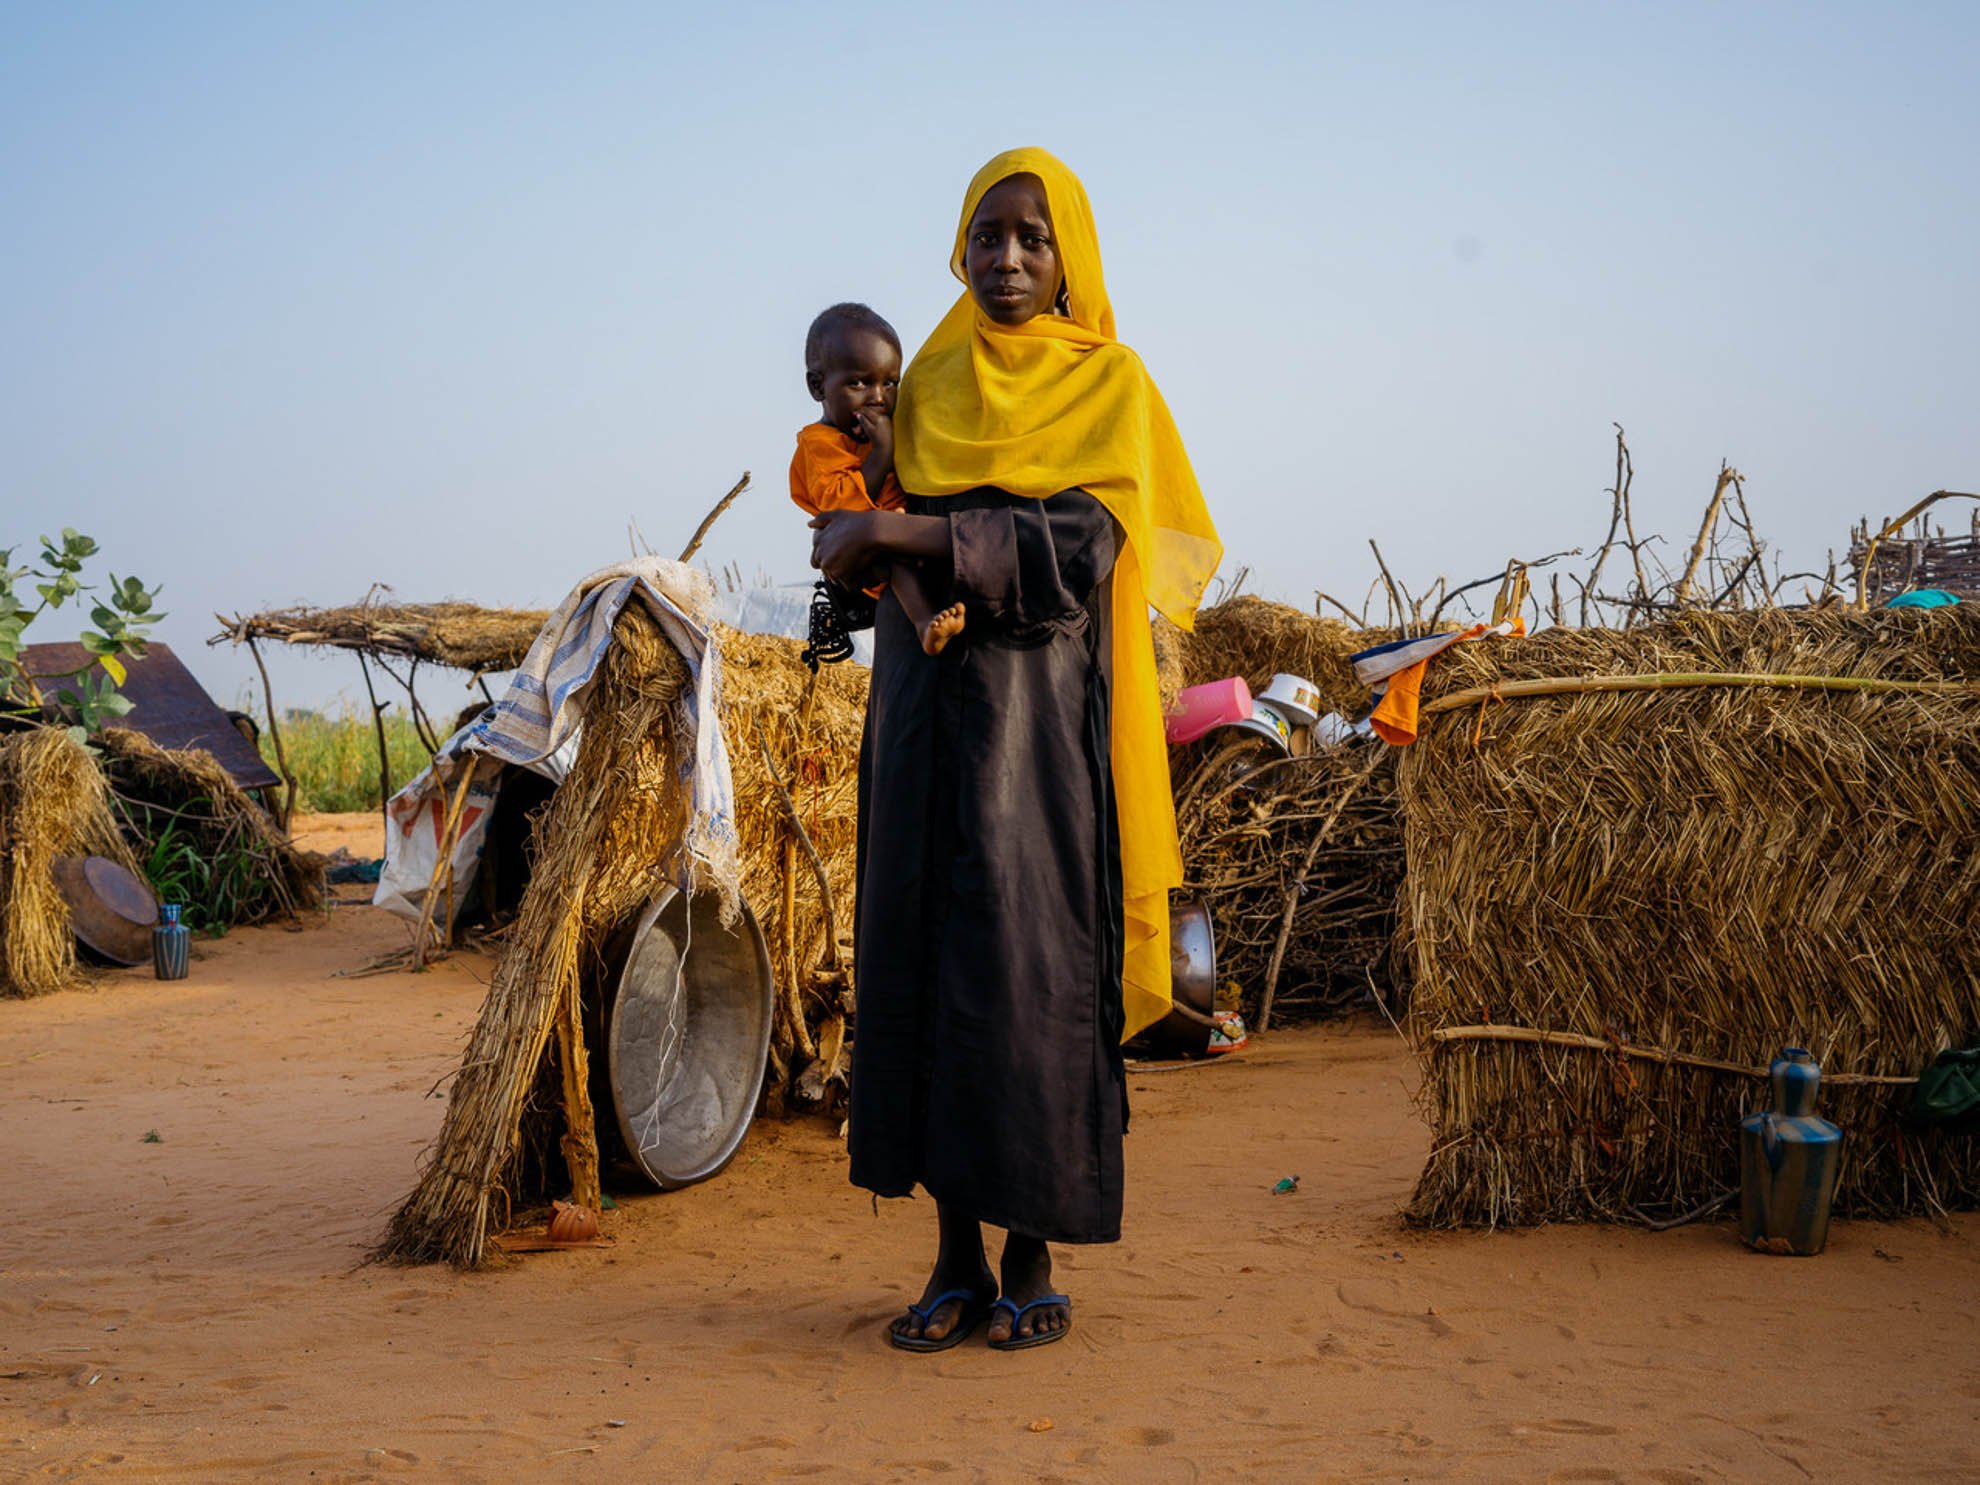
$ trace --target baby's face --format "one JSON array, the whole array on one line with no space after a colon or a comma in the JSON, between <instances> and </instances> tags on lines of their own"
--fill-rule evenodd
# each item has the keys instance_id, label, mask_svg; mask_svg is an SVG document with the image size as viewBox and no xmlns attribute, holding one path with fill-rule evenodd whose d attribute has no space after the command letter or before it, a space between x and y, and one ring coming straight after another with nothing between
<instances>
[{"instance_id":1,"label":"baby's face","mask_svg":"<svg viewBox=\"0 0 1980 1485\"><path fill-rule=\"evenodd\" d=\"M885 337L866 330L840 331L828 349L826 366L815 394L822 404L824 421L843 432L854 433L859 413L874 408L890 417L894 409L901 366L901 352Z\"/></svg>"}]
</instances>

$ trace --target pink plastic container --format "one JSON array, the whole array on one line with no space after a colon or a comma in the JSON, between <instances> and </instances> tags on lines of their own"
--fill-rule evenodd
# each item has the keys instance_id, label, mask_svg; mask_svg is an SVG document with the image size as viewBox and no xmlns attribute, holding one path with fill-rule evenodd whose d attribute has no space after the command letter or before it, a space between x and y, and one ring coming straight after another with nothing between
<instances>
[{"instance_id":1,"label":"pink plastic container","mask_svg":"<svg viewBox=\"0 0 1980 1485\"><path fill-rule=\"evenodd\" d=\"M1253 702L1248 686L1242 677L1232 677L1184 689L1178 695L1176 708L1167 717L1165 732L1167 740L1171 745L1192 742L1218 726L1236 722L1252 716Z\"/></svg>"}]
</instances>

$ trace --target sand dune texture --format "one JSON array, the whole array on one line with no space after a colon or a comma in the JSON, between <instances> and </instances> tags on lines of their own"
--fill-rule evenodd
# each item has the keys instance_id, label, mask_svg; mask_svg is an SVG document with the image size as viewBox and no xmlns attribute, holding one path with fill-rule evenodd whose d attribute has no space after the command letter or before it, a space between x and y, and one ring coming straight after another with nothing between
<instances>
[{"instance_id":1,"label":"sand dune texture","mask_svg":"<svg viewBox=\"0 0 1980 1485\"><path fill-rule=\"evenodd\" d=\"M403 929L345 894L324 923L248 930L196 946L192 978L166 985L134 971L34 1002L0 1005L0 1157L10 1208L0 1231L0 1480L301 1480L591 1478L629 1480L1388 1480L1767 1481L1973 1478L1980 1470L1980 1367L1955 1342L1980 1316L1976 1223L1839 1224L1823 1259L1793 1262L1746 1255L1723 1224L1667 1233L1563 1226L1521 1234L1413 1233L1397 1217L1427 1154L1409 1057L1386 1027L1284 1032L1218 1066L1135 1074L1125 1242L1068 1256L1060 1274L1076 1301L1076 1330L1063 1345L1005 1356L974 1343L933 1358L892 1353L880 1328L918 1289L933 1222L926 1203L871 1204L845 1183L842 1146L819 1124L760 1125L735 1165L714 1183L670 1196L624 1192L605 1250L534 1255L487 1273L357 1266L407 1187L444 1106L428 1092L455 1068L490 966L468 955L421 976L329 977L403 940ZM362 849L363 820L337 826Z\"/></svg>"}]
</instances>

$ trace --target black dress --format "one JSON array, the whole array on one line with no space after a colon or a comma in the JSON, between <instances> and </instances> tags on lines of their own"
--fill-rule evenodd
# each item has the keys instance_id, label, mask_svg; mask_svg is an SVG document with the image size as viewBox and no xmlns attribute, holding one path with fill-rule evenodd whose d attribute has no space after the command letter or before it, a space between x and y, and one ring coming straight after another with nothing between
<instances>
[{"instance_id":1,"label":"black dress","mask_svg":"<svg viewBox=\"0 0 1980 1485\"><path fill-rule=\"evenodd\" d=\"M855 1028L849 1138L852 1182L885 1197L907 1196L915 1185L986 1223L1051 1242L1107 1242L1119 1238L1126 1101L1120 1056L1122 919L1118 833L1109 763L1108 592L1119 530L1102 505L1081 490L1035 501L988 489L935 501L910 500L910 510L949 518L956 597L967 605L966 629L939 657L928 658L896 600L883 594L875 620L875 657L860 767Z\"/></svg>"}]
</instances>

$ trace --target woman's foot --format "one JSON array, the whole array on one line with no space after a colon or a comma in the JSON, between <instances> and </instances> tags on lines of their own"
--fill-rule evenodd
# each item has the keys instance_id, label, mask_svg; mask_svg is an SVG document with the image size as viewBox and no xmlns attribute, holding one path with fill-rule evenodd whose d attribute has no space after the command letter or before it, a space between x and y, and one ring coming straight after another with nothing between
<instances>
[{"instance_id":1,"label":"woman's foot","mask_svg":"<svg viewBox=\"0 0 1980 1485\"><path fill-rule=\"evenodd\" d=\"M897 1340L931 1344L948 1338L968 1314L979 1315L997 1295L997 1281L989 1268L983 1247L980 1223L937 1202L940 1242L934 1268L918 1303L890 1325L890 1335ZM970 1290L973 1299L954 1298L932 1308L930 1303L953 1290ZM906 1349L929 1349L926 1345L917 1344Z\"/></svg>"},{"instance_id":2,"label":"woman's foot","mask_svg":"<svg viewBox=\"0 0 1980 1485\"><path fill-rule=\"evenodd\" d=\"M921 639L924 652L930 656L939 655L954 636L963 631L965 620L965 607L961 604L953 604L933 615L922 633Z\"/></svg>"},{"instance_id":3,"label":"woman's foot","mask_svg":"<svg viewBox=\"0 0 1980 1485\"><path fill-rule=\"evenodd\" d=\"M1014 1233L1008 1235L1000 1263L1003 1297L1021 1313L1014 1317L1010 1309L1001 1307L992 1315L987 1338L992 1345L1065 1331L1071 1324L1069 1307L1062 1304L1043 1304L1027 1309L1028 1305L1053 1293L1051 1256L1046 1242Z\"/></svg>"},{"instance_id":4,"label":"woman's foot","mask_svg":"<svg viewBox=\"0 0 1980 1485\"><path fill-rule=\"evenodd\" d=\"M997 1294L997 1281L985 1264L977 1274L954 1277L944 1273L939 1266L931 1276L919 1301L891 1324L890 1333L898 1341L937 1343L949 1338L966 1319L979 1320ZM955 1290L971 1290L971 1298L954 1297L930 1309L932 1301Z\"/></svg>"}]
</instances>

